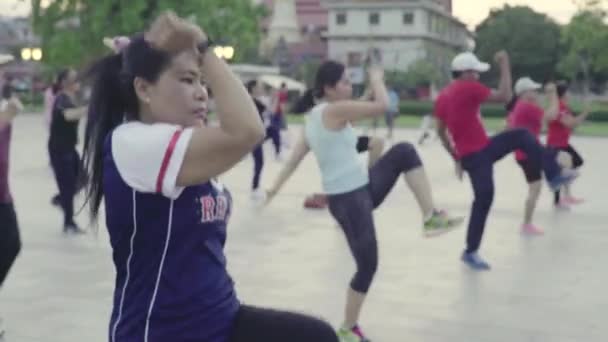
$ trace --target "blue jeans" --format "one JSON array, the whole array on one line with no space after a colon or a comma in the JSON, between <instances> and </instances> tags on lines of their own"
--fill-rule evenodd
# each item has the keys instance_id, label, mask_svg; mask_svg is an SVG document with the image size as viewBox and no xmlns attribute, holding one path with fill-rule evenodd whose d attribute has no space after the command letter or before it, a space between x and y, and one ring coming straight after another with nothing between
<instances>
[{"instance_id":1,"label":"blue jeans","mask_svg":"<svg viewBox=\"0 0 608 342\"><path fill-rule=\"evenodd\" d=\"M462 168L468 173L474 192L474 197L467 235L467 253L475 252L479 249L488 215L494 198L493 164L515 150L521 150L527 155L531 168L541 168L548 181L560 175L561 169L556 160L555 152L544 148L532 135L527 129L513 129L501 133L491 138L489 144L480 151L466 156L461 159Z\"/></svg>"}]
</instances>

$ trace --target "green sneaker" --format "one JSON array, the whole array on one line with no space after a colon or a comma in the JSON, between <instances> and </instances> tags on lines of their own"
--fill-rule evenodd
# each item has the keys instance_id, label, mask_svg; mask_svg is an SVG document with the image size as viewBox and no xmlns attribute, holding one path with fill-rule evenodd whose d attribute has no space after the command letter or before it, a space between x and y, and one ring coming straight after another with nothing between
<instances>
[{"instance_id":1,"label":"green sneaker","mask_svg":"<svg viewBox=\"0 0 608 342\"><path fill-rule=\"evenodd\" d=\"M432 215L429 219L425 221L423 229L423 233L425 237L435 237L443 234L453 230L459 226L464 222L464 217L454 217L450 216L444 211L439 211L435 210Z\"/></svg>"},{"instance_id":2,"label":"green sneaker","mask_svg":"<svg viewBox=\"0 0 608 342\"><path fill-rule=\"evenodd\" d=\"M337 333L339 338L340 342L371 342L371 340L367 339L363 334L361 330L358 326L355 326L355 327L349 330L344 328L340 328Z\"/></svg>"}]
</instances>

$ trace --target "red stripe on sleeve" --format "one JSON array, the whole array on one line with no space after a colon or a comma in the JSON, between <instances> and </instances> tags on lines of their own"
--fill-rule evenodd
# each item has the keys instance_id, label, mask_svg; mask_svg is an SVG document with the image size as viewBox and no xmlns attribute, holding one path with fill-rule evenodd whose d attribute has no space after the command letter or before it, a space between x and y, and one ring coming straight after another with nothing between
<instances>
[{"instance_id":1,"label":"red stripe on sleeve","mask_svg":"<svg viewBox=\"0 0 608 342\"><path fill-rule=\"evenodd\" d=\"M161 166L157 179L156 186L156 193L162 193L162 187L164 180L171 158L176 146L177 142L183 131L178 129L173 135L166 150Z\"/></svg>"}]
</instances>

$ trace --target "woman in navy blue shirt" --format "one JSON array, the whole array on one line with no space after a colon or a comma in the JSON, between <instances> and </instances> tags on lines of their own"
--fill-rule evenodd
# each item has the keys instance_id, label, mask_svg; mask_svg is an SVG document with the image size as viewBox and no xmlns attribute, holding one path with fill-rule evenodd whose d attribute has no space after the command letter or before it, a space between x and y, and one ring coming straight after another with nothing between
<instances>
[{"instance_id":1,"label":"woman in navy blue shirt","mask_svg":"<svg viewBox=\"0 0 608 342\"><path fill-rule=\"evenodd\" d=\"M233 167L263 139L264 128L254 105L242 84L225 63L211 52L209 41L200 28L169 13L160 16L146 33L130 38L119 38L112 40L118 53L104 58L93 67L94 82L85 141L85 161L89 174L88 198L93 218L97 216L102 199L105 204L106 220L117 274L109 332L110 342L155 341L237 342L246 341L338 341L328 323L301 315L244 306L238 301L233 282L226 269L226 260L223 250L232 204L230 192L214 178ZM220 126L205 127L208 95L201 78L208 82L214 93Z\"/></svg>"}]
</instances>

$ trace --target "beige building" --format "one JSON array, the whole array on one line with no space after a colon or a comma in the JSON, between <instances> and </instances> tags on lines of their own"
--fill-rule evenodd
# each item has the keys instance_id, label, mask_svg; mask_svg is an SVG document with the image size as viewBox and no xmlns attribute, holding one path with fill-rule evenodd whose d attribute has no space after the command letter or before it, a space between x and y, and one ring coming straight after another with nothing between
<instances>
[{"instance_id":1,"label":"beige building","mask_svg":"<svg viewBox=\"0 0 608 342\"><path fill-rule=\"evenodd\" d=\"M432 62L447 77L449 61L455 53L473 48L472 36L464 24L451 14L451 1L438 0L327 0L323 2L328 11L328 29L326 35L328 43L328 54L330 58L345 62L350 68L360 66L371 49L376 49L380 52L382 63L386 69L407 70L412 63L422 59Z\"/></svg>"}]
</instances>

